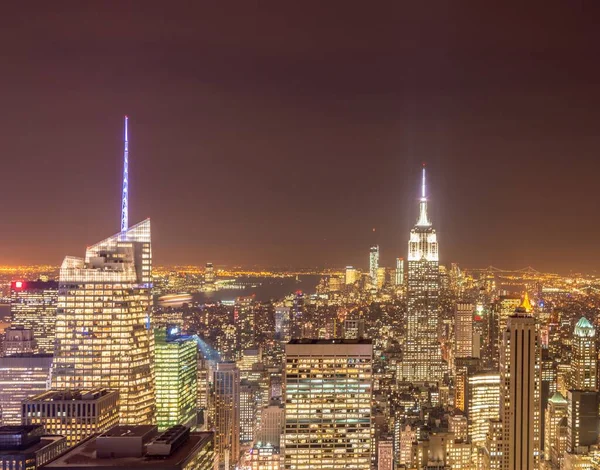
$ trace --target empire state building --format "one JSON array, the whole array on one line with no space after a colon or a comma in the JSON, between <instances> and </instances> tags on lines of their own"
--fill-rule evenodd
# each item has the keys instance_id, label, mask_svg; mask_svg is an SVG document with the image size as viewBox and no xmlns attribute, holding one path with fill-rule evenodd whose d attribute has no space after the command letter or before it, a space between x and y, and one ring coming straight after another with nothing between
<instances>
[{"instance_id":1,"label":"empire state building","mask_svg":"<svg viewBox=\"0 0 600 470\"><path fill-rule=\"evenodd\" d=\"M439 300L440 282L438 244L436 234L427 213L426 180L425 166L422 172L422 188L420 202L420 211L418 221L411 231L408 246L408 284L407 295L408 307L404 325L404 335L403 360L400 373L403 380L411 382L434 382L442 379L443 372L440 345L438 339L439 307Z\"/></svg>"}]
</instances>

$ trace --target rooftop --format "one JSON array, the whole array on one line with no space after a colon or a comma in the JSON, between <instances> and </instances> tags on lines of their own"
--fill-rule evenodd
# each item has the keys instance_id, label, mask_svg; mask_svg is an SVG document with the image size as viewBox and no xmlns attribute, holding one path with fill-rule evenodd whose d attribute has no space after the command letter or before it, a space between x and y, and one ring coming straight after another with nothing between
<instances>
[{"instance_id":1,"label":"rooftop","mask_svg":"<svg viewBox=\"0 0 600 470\"><path fill-rule=\"evenodd\" d=\"M553 396L548 401L556 404L567 404L567 400L564 397L560 392L555 392Z\"/></svg>"},{"instance_id":2,"label":"rooftop","mask_svg":"<svg viewBox=\"0 0 600 470\"><path fill-rule=\"evenodd\" d=\"M117 391L101 388L96 388L94 389L82 389L60 390L49 390L29 398L28 401L68 401L91 400L95 400L109 395L118 393Z\"/></svg>"},{"instance_id":3,"label":"rooftop","mask_svg":"<svg viewBox=\"0 0 600 470\"><path fill-rule=\"evenodd\" d=\"M155 458L144 455L140 457L124 457L98 458L96 454L97 446L97 435L90 437L61 455L53 461L45 465L44 469L65 470L83 470L124 468L131 469L140 468L160 470L181 469L187 465L189 458L213 439L213 432L194 432L189 434L189 438L178 447L169 455ZM157 428L153 426L118 426L110 431L120 429L114 432L127 432L138 435L142 435L150 428ZM138 431L134 428L143 428Z\"/></svg>"},{"instance_id":4,"label":"rooftop","mask_svg":"<svg viewBox=\"0 0 600 470\"><path fill-rule=\"evenodd\" d=\"M594 337L596 332L594 328L587 318L581 317L577 323L574 330L574 334L580 337Z\"/></svg>"},{"instance_id":5,"label":"rooftop","mask_svg":"<svg viewBox=\"0 0 600 470\"><path fill-rule=\"evenodd\" d=\"M308 345L312 344L317 345L341 344L348 345L355 345L360 344L369 345L373 342L369 339L312 339L304 338L302 339L293 339L287 344L304 344Z\"/></svg>"}]
</instances>

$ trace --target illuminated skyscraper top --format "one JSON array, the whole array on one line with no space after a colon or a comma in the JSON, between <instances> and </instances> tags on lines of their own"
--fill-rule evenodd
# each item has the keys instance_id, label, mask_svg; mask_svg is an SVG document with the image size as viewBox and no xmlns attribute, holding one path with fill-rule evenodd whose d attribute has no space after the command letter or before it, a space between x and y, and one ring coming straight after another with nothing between
<instances>
[{"instance_id":1,"label":"illuminated skyscraper top","mask_svg":"<svg viewBox=\"0 0 600 470\"><path fill-rule=\"evenodd\" d=\"M121 232L125 232L129 228L128 219L128 116L125 116L124 141L124 150L123 173L122 201L121 220Z\"/></svg>"}]
</instances>

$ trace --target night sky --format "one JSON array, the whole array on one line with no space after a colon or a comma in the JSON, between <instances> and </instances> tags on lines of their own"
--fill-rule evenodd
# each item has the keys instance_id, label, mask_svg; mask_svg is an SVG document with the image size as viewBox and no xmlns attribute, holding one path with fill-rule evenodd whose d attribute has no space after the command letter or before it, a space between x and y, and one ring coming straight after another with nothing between
<instances>
[{"instance_id":1,"label":"night sky","mask_svg":"<svg viewBox=\"0 0 600 470\"><path fill-rule=\"evenodd\" d=\"M429 1L425 2L198 2L106 1L88 2L13 2L4 6L0 18L0 138L1 172L0 263L60 263L65 255L83 256L85 247L119 230L123 114L130 115L130 223L152 217L155 263L285 266L367 266L369 244L380 243L383 264L391 266L396 256L406 256L408 233L417 218L420 166L424 160L429 167L431 216L439 235L441 263L457 262L466 267L533 267L560 272L596 270L600 264L599 231L600 118L599 11L598 1L494 2Z\"/></svg>"}]
</instances>

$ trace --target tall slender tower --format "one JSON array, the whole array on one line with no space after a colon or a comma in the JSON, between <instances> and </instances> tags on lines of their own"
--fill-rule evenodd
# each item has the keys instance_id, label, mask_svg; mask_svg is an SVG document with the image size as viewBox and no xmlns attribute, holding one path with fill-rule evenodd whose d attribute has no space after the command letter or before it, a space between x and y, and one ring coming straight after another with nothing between
<instances>
[{"instance_id":1,"label":"tall slender tower","mask_svg":"<svg viewBox=\"0 0 600 470\"><path fill-rule=\"evenodd\" d=\"M577 322L572 339L571 381L571 388L575 390L592 391L596 390L597 372L596 335L596 330L592 325L585 317L581 317L581 319Z\"/></svg>"},{"instance_id":2,"label":"tall slender tower","mask_svg":"<svg viewBox=\"0 0 600 470\"><path fill-rule=\"evenodd\" d=\"M507 321L507 328L503 335L500 357L500 382L501 386L500 415L502 422L503 462L503 470L538 470L540 461L540 425L541 409L540 390L541 386L540 373L540 347L538 334L535 325L535 320L531 315L524 302Z\"/></svg>"},{"instance_id":3,"label":"tall slender tower","mask_svg":"<svg viewBox=\"0 0 600 470\"><path fill-rule=\"evenodd\" d=\"M121 232L125 232L129 226L128 219L128 150L128 116L125 116L124 129L124 140L123 175L122 197L121 216Z\"/></svg>"},{"instance_id":4,"label":"tall slender tower","mask_svg":"<svg viewBox=\"0 0 600 470\"><path fill-rule=\"evenodd\" d=\"M370 286L373 288L377 286L377 279L379 264L379 245L374 245L370 247L369 266L369 270Z\"/></svg>"},{"instance_id":5,"label":"tall slender tower","mask_svg":"<svg viewBox=\"0 0 600 470\"><path fill-rule=\"evenodd\" d=\"M149 322L151 305L152 275L151 231L149 218L129 228L128 221L128 150L127 117L125 117L125 143L122 211L120 232L86 249L85 258L66 256L60 270L57 305L55 354L52 387L59 389L90 388L106 388L119 390L120 423L129 425L152 424L155 420L155 384L153 355L154 341Z\"/></svg>"},{"instance_id":6,"label":"tall slender tower","mask_svg":"<svg viewBox=\"0 0 600 470\"><path fill-rule=\"evenodd\" d=\"M400 375L404 380L413 382L438 381L442 379L443 372L440 346L438 338L439 293L440 285L438 246L437 237L427 213L426 180L425 166L423 166L419 218L415 226L411 231L408 246L408 288L407 293L408 309L405 321L403 361Z\"/></svg>"}]
</instances>

